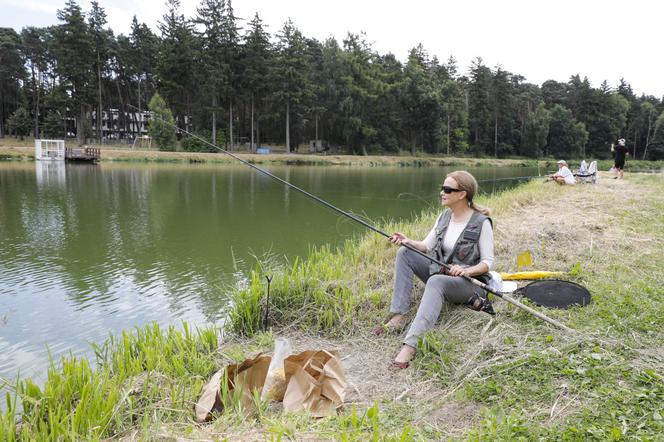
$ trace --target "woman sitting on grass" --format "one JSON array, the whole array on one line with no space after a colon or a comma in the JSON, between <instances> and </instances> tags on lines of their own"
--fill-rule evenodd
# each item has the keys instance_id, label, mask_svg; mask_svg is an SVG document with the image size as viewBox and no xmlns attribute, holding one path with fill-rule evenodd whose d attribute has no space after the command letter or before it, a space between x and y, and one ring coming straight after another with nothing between
<instances>
[{"instance_id":1,"label":"woman sitting on grass","mask_svg":"<svg viewBox=\"0 0 664 442\"><path fill-rule=\"evenodd\" d=\"M573 185L576 183L575 178L571 171L569 169L567 163L563 160L559 160L557 163L559 169L556 173L549 175L550 178L560 185Z\"/></svg>"},{"instance_id":2,"label":"woman sitting on grass","mask_svg":"<svg viewBox=\"0 0 664 442\"><path fill-rule=\"evenodd\" d=\"M378 334L391 330L400 330L405 326L407 313L410 308L414 274L425 283L425 290L415 318L408 331L402 349L390 366L397 368L407 368L416 351L418 340L435 325L444 301L456 304L464 304L471 308L494 314L491 304L486 298L486 292L460 276L472 276L486 282L494 260L493 230L488 210L477 205L473 201L478 189L478 184L472 175L465 171L456 171L447 175L440 192L441 202L447 209L438 218L432 229L423 241L415 241L396 231L389 239L392 243L413 248L426 253L432 252L437 259L450 265L447 272L441 272L440 266L403 246L398 250L395 268L395 279L390 311L394 315L386 324L375 329L373 333Z\"/></svg>"}]
</instances>

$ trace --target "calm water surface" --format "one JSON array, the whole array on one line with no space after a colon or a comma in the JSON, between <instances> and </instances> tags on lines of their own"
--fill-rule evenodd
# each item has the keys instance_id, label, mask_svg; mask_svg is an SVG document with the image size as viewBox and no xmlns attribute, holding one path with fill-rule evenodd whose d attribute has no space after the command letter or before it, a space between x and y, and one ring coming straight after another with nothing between
<instances>
[{"instance_id":1,"label":"calm water surface","mask_svg":"<svg viewBox=\"0 0 664 442\"><path fill-rule=\"evenodd\" d=\"M63 354L91 356L90 342L101 342L111 333L156 321L163 325L179 324L183 320L198 324L222 322L228 302L222 287L232 284L266 254L289 257L304 256L312 245L337 244L355 234L363 233L363 228L245 166L135 165L69 165L42 163L0 163L0 377L14 380L18 373L43 381L51 353L56 361ZM438 206L438 188L446 168L394 168L267 166L267 170L344 209L365 217L378 225L385 219L410 219L427 207ZM520 168L472 169L484 192L491 192L518 182L504 178L538 174L536 169Z\"/></svg>"}]
</instances>

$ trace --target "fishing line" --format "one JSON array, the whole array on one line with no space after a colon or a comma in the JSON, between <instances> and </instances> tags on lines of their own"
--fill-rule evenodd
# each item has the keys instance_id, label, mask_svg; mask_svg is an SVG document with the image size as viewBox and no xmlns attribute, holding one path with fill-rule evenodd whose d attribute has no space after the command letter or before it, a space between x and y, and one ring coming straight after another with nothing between
<instances>
[{"instance_id":1,"label":"fishing line","mask_svg":"<svg viewBox=\"0 0 664 442\"><path fill-rule=\"evenodd\" d=\"M397 195L397 199L404 201L420 201L424 203L427 208L431 209L435 208L434 204L430 201L419 195L415 193L409 192L403 192ZM497 181L518 180L522 180L540 178L542 177L538 175L539 176L528 176L510 177L487 179L480 180L476 180L477 183L493 183ZM479 186L481 191L484 193L494 194L497 192L493 189L489 192ZM407 198L409 196L412 198Z\"/></svg>"},{"instance_id":2,"label":"fishing line","mask_svg":"<svg viewBox=\"0 0 664 442\"><path fill-rule=\"evenodd\" d=\"M537 178L541 178L541 176L520 176L518 177L511 177L497 178L491 179L477 180L478 183L487 182L491 182L508 180L533 179Z\"/></svg>"},{"instance_id":3,"label":"fishing line","mask_svg":"<svg viewBox=\"0 0 664 442\"><path fill-rule=\"evenodd\" d=\"M308 197L339 214L344 216L385 237L390 239L391 235L354 215L341 209L317 196L257 166L199 136L179 127L175 124L168 121L156 115L152 111L148 111L153 118L157 118L162 122L172 127L177 131L184 133L212 147L263 174L285 185L298 191ZM488 285L478 280L466 275L461 275L460 277L480 288L487 291L528 312L542 320L570 332L575 331L568 327L525 305L514 299L506 293L499 290L490 288ZM442 270L449 271L450 267L449 265L420 251L414 247L402 244L402 246L440 266ZM134 106L129 104L130 107L139 110Z\"/></svg>"},{"instance_id":4,"label":"fishing line","mask_svg":"<svg viewBox=\"0 0 664 442\"><path fill-rule=\"evenodd\" d=\"M399 200L408 202L413 201L419 201L423 203L426 207L430 209L434 209L434 205L431 203L430 199L426 199L420 195L410 192L403 192L398 194L396 199ZM411 198L405 198L409 196Z\"/></svg>"}]
</instances>

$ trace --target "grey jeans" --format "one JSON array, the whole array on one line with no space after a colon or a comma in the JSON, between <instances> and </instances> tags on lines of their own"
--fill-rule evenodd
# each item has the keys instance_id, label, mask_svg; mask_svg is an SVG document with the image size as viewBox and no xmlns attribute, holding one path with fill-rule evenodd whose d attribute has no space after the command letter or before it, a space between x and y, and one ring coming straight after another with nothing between
<instances>
[{"instance_id":1,"label":"grey jeans","mask_svg":"<svg viewBox=\"0 0 664 442\"><path fill-rule=\"evenodd\" d=\"M437 321L444 301L456 304L467 303L475 292L484 297L484 292L463 278L437 274L429 277L429 265L431 261L402 246L397 253L395 268L394 290L391 303L390 312L396 314L405 314L409 311L412 299L413 279L414 274L425 283L425 290L415 318L410 326L405 339L404 344L417 348L418 342L425 332L433 328Z\"/></svg>"}]
</instances>

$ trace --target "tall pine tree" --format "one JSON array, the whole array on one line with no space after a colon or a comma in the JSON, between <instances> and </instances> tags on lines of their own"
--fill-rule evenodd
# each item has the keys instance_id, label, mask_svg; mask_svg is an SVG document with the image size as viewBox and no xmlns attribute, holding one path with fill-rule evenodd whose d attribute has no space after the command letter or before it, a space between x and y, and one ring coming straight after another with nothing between
<instances>
[{"instance_id":1,"label":"tall pine tree","mask_svg":"<svg viewBox=\"0 0 664 442\"><path fill-rule=\"evenodd\" d=\"M277 55L271 67L272 98L277 106L281 107L285 113L285 138L287 151L291 152L293 147L291 143L291 121L294 115L302 112L305 101L312 94L309 71L310 67L305 40L301 33L289 19L277 36ZM295 149L297 149L298 140L295 142Z\"/></svg>"},{"instance_id":2,"label":"tall pine tree","mask_svg":"<svg viewBox=\"0 0 664 442\"><path fill-rule=\"evenodd\" d=\"M471 65L470 76L470 82L468 91L469 113L469 126L473 153L477 155L482 155L487 153L492 140L494 121L494 117L491 107L492 81L492 74L490 69L482 63L482 59L478 57Z\"/></svg>"},{"instance_id":3,"label":"tall pine tree","mask_svg":"<svg viewBox=\"0 0 664 442\"><path fill-rule=\"evenodd\" d=\"M62 83L71 97L71 103L78 112L76 120L76 133L79 146L84 144L89 126L88 110L94 101L95 81L95 73L90 67L95 65L94 43L89 31L83 12L75 0L68 0L63 9L58 11L57 16L62 23L54 28L54 39L52 48L56 61L56 70Z\"/></svg>"},{"instance_id":4,"label":"tall pine tree","mask_svg":"<svg viewBox=\"0 0 664 442\"><path fill-rule=\"evenodd\" d=\"M269 90L268 85L268 79L271 53L270 49L269 34L264 30L262 22L257 12L251 22L249 22L249 28L244 39L243 57L244 61L243 83L249 95L250 105L250 151L255 152L256 145L260 145L260 134L257 115L260 114L260 103Z\"/></svg>"},{"instance_id":5,"label":"tall pine tree","mask_svg":"<svg viewBox=\"0 0 664 442\"><path fill-rule=\"evenodd\" d=\"M89 32L92 36L95 61L94 65L97 83L97 92L96 99L97 103L96 114L96 134L101 144L103 136L102 131L102 72L108 64L107 62L110 43L113 39L112 31L103 29L107 22L105 10L101 7L97 1L91 1L91 10L88 17Z\"/></svg>"},{"instance_id":6,"label":"tall pine tree","mask_svg":"<svg viewBox=\"0 0 664 442\"><path fill-rule=\"evenodd\" d=\"M219 97L220 93L230 81L229 74L230 69L229 62L226 58L224 20L225 0L203 0L197 10L197 15L194 22L203 28L199 34L201 47L200 62L202 69L198 70L203 99L207 100L205 107L211 114L211 131L213 143L217 136L217 118L219 111Z\"/></svg>"},{"instance_id":7,"label":"tall pine tree","mask_svg":"<svg viewBox=\"0 0 664 442\"><path fill-rule=\"evenodd\" d=\"M239 34L241 30L237 24L237 22L232 5L231 0L226 0L222 18L221 50L224 63L224 69L222 89L222 94L225 98L228 106L228 116L229 120L228 137L229 147L233 148L235 136L233 131L234 121L234 106L238 93L237 86L242 69L239 55L240 55L239 45L240 41Z\"/></svg>"},{"instance_id":8,"label":"tall pine tree","mask_svg":"<svg viewBox=\"0 0 664 442\"><path fill-rule=\"evenodd\" d=\"M45 75L48 68L48 58L47 35L46 28L25 27L21 32L22 50L28 62L30 74L29 86L30 90L30 98L32 103L33 121L33 129L35 138L39 138L40 134L39 125L40 118L41 100L43 94Z\"/></svg>"},{"instance_id":9,"label":"tall pine tree","mask_svg":"<svg viewBox=\"0 0 664 442\"><path fill-rule=\"evenodd\" d=\"M191 114L194 80L195 61L194 56L194 38L191 24L180 12L180 0L167 0L168 12L163 16L162 20L158 25L162 35L162 40L157 61L157 81L160 92L173 109L175 119L179 125L190 129L191 123L187 117Z\"/></svg>"},{"instance_id":10,"label":"tall pine tree","mask_svg":"<svg viewBox=\"0 0 664 442\"><path fill-rule=\"evenodd\" d=\"M24 62L20 49L21 43L19 35L12 28L0 28L0 138L4 137L5 133L5 125L8 117L14 110L17 97L19 90L19 81L23 78L25 73L23 64Z\"/></svg>"}]
</instances>

